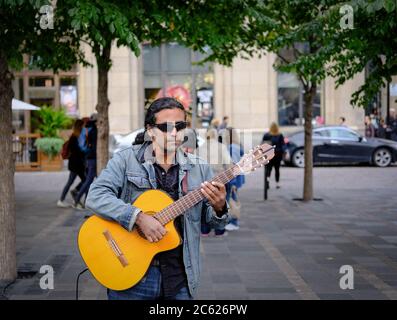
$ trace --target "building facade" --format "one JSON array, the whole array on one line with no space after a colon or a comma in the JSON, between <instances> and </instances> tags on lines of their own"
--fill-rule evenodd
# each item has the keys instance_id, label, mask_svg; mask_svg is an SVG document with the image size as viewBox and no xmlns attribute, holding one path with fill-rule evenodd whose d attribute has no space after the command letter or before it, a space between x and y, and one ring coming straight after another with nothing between
<instances>
[{"instance_id":1,"label":"building facade","mask_svg":"<svg viewBox=\"0 0 397 320\"><path fill-rule=\"evenodd\" d=\"M112 134L122 134L130 132L143 126L145 109L149 102L158 97L172 93L180 98L186 107L190 107L193 127L207 127L212 119L228 116L230 126L254 132L263 132L273 122L278 122L283 132L295 131L303 126L303 114L304 108L302 86L295 75L276 72L273 67L276 57L272 54L248 60L236 58L230 68L215 63L195 64L206 56L174 43L167 43L158 47L142 44L142 53L138 58L126 47L112 47L112 67L109 73L109 98L111 102L109 112L110 130ZM97 69L95 65L95 58L89 47L85 47L86 57L94 68L78 66L67 72L62 72L56 75L50 72L31 71L25 70L15 74L14 87L16 98L38 105L46 104L65 107L69 114L81 117L89 116L94 113L97 100ZM339 117L345 117L347 125L359 130L363 130L365 114L372 111L351 107L350 100L352 95L364 81L364 71L337 89L332 78L326 78L318 89L314 104L314 121L318 124L339 124ZM378 113L386 119L387 94L384 89L377 103ZM15 123L26 129L26 125L21 123L22 115L14 115ZM396 97L391 96L389 108L397 109ZM30 119L25 117L24 122L28 123ZM391 89L391 95L397 90Z\"/></svg>"},{"instance_id":2,"label":"building facade","mask_svg":"<svg viewBox=\"0 0 397 320\"><path fill-rule=\"evenodd\" d=\"M141 57L137 57L127 48L112 48L113 65L109 75L110 121L110 129L112 133L127 133L143 126L145 105L156 97L161 96L164 90L181 86L185 88L190 95L187 99L191 101L193 122L196 128L208 126L208 119L216 118L220 119L224 116L229 116L229 124L238 128L261 132L270 126L271 122L275 121L286 131L294 130L303 125L303 95L301 86L294 75L279 73L274 70L275 55L269 54L261 58L253 58L249 60L238 58L234 60L232 67L225 67L216 63L203 66L195 66L192 62L199 61L202 56L196 57L197 53L176 44L166 44L155 48L143 44ZM353 107L349 104L352 95L364 81L363 72L336 90L333 78L327 78L319 88L314 103L314 115L319 122L326 124L337 124L341 116L346 117L346 124L362 130L365 110ZM95 111L96 100L97 72L95 68L80 68L78 85L79 99L79 111L81 116L87 116ZM88 60L95 65L94 56L86 49ZM199 95L205 91L203 100Z\"/></svg>"}]
</instances>

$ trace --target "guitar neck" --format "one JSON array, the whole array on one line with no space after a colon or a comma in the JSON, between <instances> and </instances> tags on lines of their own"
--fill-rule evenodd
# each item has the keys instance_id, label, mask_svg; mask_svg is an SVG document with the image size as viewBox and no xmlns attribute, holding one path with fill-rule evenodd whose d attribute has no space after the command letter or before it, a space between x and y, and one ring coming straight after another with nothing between
<instances>
[{"instance_id":1,"label":"guitar neck","mask_svg":"<svg viewBox=\"0 0 397 320\"><path fill-rule=\"evenodd\" d=\"M200 187L190 192L159 212L154 217L164 225L181 215L189 209L204 199L204 198ZM230 168L224 171L213 178L210 182L219 182L225 184L230 181L240 173L240 169L236 164Z\"/></svg>"}]
</instances>

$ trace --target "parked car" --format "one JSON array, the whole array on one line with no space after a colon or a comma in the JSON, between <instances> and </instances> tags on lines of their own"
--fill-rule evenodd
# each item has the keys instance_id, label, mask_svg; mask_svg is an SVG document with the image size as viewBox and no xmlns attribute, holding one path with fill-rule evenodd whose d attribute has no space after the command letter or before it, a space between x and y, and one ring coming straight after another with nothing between
<instances>
[{"instance_id":1,"label":"parked car","mask_svg":"<svg viewBox=\"0 0 397 320\"><path fill-rule=\"evenodd\" d=\"M123 135L119 134L115 134L110 136L109 145L109 154L110 158L113 157L113 154L119 152L119 151L128 147L131 146L135 139L138 134L139 133L143 131L143 127L130 133Z\"/></svg>"},{"instance_id":2,"label":"parked car","mask_svg":"<svg viewBox=\"0 0 397 320\"><path fill-rule=\"evenodd\" d=\"M389 140L377 138L366 138L350 128L343 126L326 126L313 129L313 164L344 164L369 163L379 167L386 167L397 160L397 142ZM286 138L286 151L284 155L284 162L288 165L292 165L298 167L304 167L304 132L300 131L291 135Z\"/></svg>"}]
</instances>

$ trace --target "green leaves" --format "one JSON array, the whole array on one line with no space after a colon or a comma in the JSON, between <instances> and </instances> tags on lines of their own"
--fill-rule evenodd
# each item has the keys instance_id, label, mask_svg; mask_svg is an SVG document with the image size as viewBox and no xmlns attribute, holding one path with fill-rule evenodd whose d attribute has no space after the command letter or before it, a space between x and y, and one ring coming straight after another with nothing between
<instances>
[{"instance_id":1,"label":"green leaves","mask_svg":"<svg viewBox=\"0 0 397 320\"><path fill-rule=\"evenodd\" d=\"M58 4L63 10L68 12L71 27L75 32L75 37L82 39L92 47L95 54L98 57L102 56L103 48L115 41L118 46L128 46L136 55L140 55L139 46L139 41L137 37L134 33L135 29L136 17L133 11L136 3L132 4L127 1L98 1L94 2L81 0L77 1L67 0Z\"/></svg>"},{"instance_id":2,"label":"green leaves","mask_svg":"<svg viewBox=\"0 0 397 320\"><path fill-rule=\"evenodd\" d=\"M397 10L397 5L396 0L384 0L383 6L388 13L390 13L396 10Z\"/></svg>"},{"instance_id":3,"label":"green leaves","mask_svg":"<svg viewBox=\"0 0 397 320\"><path fill-rule=\"evenodd\" d=\"M253 41L255 47L264 51L271 51L277 53L278 57L275 67L285 72L295 72L304 84L318 83L327 76L335 77L338 87L359 73L370 63L376 65L368 75L366 82L353 96L351 102L355 105L364 106L369 103L391 75L397 74L397 4L395 0L352 0L348 2L328 0L322 2L306 0L299 1L275 0L273 1L264 1L265 8L259 12L260 19L255 19L256 24L251 25L254 34L259 34L257 41ZM347 4L353 7L354 24L352 28L342 27L340 7ZM300 44L304 44L303 51L296 47Z\"/></svg>"},{"instance_id":4,"label":"green leaves","mask_svg":"<svg viewBox=\"0 0 397 320\"><path fill-rule=\"evenodd\" d=\"M41 151L52 159L52 158L60 153L62 149L63 143L64 145L64 140L60 138L51 138L45 137L47 138L40 138L35 140L35 145L39 151Z\"/></svg>"},{"instance_id":5,"label":"green leaves","mask_svg":"<svg viewBox=\"0 0 397 320\"><path fill-rule=\"evenodd\" d=\"M68 117L63 109L57 110L52 107L46 106L39 109L41 110L36 111L39 118L38 128L40 134L44 137L58 137L60 129L64 129L71 125L73 120L69 117Z\"/></svg>"},{"instance_id":6,"label":"green leaves","mask_svg":"<svg viewBox=\"0 0 397 320\"><path fill-rule=\"evenodd\" d=\"M328 22L336 31L333 37L334 44L339 50L335 51L332 57L332 65L329 70L329 74L335 77L338 87L350 79L370 65L372 66L367 74L365 82L352 97L351 104L359 106L365 106L369 104L385 83L393 74L397 74L397 14L396 1L380 0L366 1L354 0L350 2L354 8L354 28L350 30L338 30L337 26L338 20L328 20Z\"/></svg>"}]
</instances>

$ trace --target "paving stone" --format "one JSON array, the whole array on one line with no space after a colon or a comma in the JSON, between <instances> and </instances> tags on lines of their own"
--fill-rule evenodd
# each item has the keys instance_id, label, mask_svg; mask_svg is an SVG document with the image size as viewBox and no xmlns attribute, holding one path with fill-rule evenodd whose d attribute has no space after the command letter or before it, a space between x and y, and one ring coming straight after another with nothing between
<instances>
[{"instance_id":1,"label":"paving stone","mask_svg":"<svg viewBox=\"0 0 397 320\"><path fill-rule=\"evenodd\" d=\"M242 213L240 230L228 233L226 237L218 239L214 237L202 238L202 279L198 291L197 299L303 299L307 296L330 300L359 299L387 299L397 294L397 212L395 204L395 179L391 173L397 166L390 168L354 167L314 167L315 196L324 200L307 203L291 200L302 196L302 169L282 168L281 189L269 189L269 201L263 201L263 190L258 181L263 181L263 171L247 176L246 185L241 189ZM52 173L15 173L17 224L17 253L19 270L38 269L45 264L53 265L55 272L55 290L42 290L39 285L40 273L32 279L19 279L5 292L10 299L75 299L75 280L78 273L85 268L76 244L78 230L87 212L57 208L56 203L68 173L64 171ZM107 300L106 289L97 283L89 272L80 277L79 292L80 299ZM342 276L339 272L340 267L345 264L366 269L365 277L359 272L355 273L353 290L340 290L339 281Z\"/></svg>"}]
</instances>

